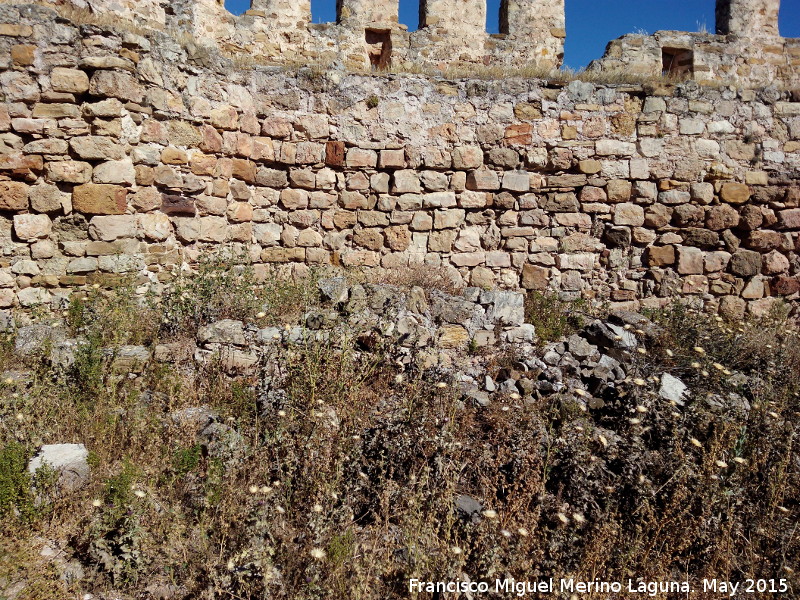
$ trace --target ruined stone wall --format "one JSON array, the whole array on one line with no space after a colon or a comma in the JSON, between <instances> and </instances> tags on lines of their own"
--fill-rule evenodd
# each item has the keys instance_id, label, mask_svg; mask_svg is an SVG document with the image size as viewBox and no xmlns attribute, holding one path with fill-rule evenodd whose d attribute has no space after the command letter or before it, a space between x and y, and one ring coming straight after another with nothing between
<instances>
[{"instance_id":1,"label":"ruined stone wall","mask_svg":"<svg viewBox=\"0 0 800 600\"><path fill-rule=\"evenodd\" d=\"M209 249L230 243L250 256L262 276L272 270L299 274L314 266L400 267L417 264L446 267L466 284L559 291L562 295L595 297L626 305L653 306L683 296L732 315L767 310L777 298L796 300L800 289L800 105L786 92L700 87L695 82L646 89L634 86L601 86L576 81L564 86L531 80L449 81L405 75L377 77L268 69L236 70L227 59L155 32L148 38L124 30L65 22L47 8L2 4L0 18L0 306L62 303L73 288L94 283L104 285L127 273L156 289Z\"/></svg>"},{"instance_id":2,"label":"ruined stone wall","mask_svg":"<svg viewBox=\"0 0 800 600\"><path fill-rule=\"evenodd\" d=\"M718 0L716 6L716 35L675 31L658 31L652 35L630 34L610 42L603 57L590 65L588 69L611 72L627 72L654 77L664 74L682 78L689 78L705 84L736 84L751 87L775 86L788 89L800 86L800 39L780 37L778 26L780 0Z\"/></svg>"},{"instance_id":3,"label":"ruined stone wall","mask_svg":"<svg viewBox=\"0 0 800 600\"><path fill-rule=\"evenodd\" d=\"M761 87L772 86L791 89L800 86L800 39L775 37L755 43L750 38L672 31L659 31L652 35L629 34L609 43L603 58L591 63L588 69L615 73L622 71L646 76L657 77L663 74L692 79L704 84L736 84L751 87Z\"/></svg>"}]
</instances>

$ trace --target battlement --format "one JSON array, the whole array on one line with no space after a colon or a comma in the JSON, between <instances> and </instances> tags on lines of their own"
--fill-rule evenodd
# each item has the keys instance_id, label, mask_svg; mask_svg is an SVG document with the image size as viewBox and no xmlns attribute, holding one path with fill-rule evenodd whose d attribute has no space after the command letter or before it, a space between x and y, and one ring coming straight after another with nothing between
<instances>
[{"instance_id":1,"label":"battlement","mask_svg":"<svg viewBox=\"0 0 800 600\"><path fill-rule=\"evenodd\" d=\"M566 33L564 0L502 0L499 13L500 34L486 33L487 0L420 0L420 30L410 32L398 22L399 0L337 0L337 21L326 25L312 25L311 0L251 0L251 9L237 17L225 9L223 0L175 0L165 5L161 0L51 0L60 3L74 3L99 13L108 12L143 24L150 23L191 34L198 43L217 46L228 54L245 55L276 64L338 64L348 69L423 68L441 69L468 65L555 68L562 66ZM718 0L716 8L716 35L680 32L658 32L652 36L628 35L610 43L604 56L589 67L594 70L627 72L650 76L665 74L707 82L725 82L752 88L777 82L792 86L800 83L800 41L780 37L778 26L780 0Z\"/></svg>"}]
</instances>

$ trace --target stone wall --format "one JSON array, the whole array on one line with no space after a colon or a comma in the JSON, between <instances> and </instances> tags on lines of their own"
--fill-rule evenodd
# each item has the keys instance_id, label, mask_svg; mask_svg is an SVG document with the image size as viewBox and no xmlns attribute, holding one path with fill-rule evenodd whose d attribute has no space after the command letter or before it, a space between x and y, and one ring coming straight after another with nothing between
<instances>
[{"instance_id":1,"label":"stone wall","mask_svg":"<svg viewBox=\"0 0 800 600\"><path fill-rule=\"evenodd\" d=\"M559 291L563 296L595 297L625 306L654 306L681 296L732 315L766 311L777 298L796 300L800 289L800 104L787 92L701 87L694 82L650 87L597 85L576 81L564 86L523 79L450 81L405 75L376 77L267 69L235 70L229 60L153 31L149 38L96 25L75 26L43 7L0 5L0 306L61 303L76 286L110 283L126 272L157 289L208 249L230 243L249 255L262 275L272 270L300 275L313 266L400 267L417 264L446 267L467 285Z\"/></svg>"}]
</instances>

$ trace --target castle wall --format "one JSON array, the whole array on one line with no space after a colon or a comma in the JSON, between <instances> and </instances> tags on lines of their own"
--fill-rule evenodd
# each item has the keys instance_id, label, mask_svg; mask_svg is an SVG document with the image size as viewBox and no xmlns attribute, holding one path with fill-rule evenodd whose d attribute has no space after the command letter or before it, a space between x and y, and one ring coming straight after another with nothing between
<instances>
[{"instance_id":1,"label":"castle wall","mask_svg":"<svg viewBox=\"0 0 800 600\"><path fill-rule=\"evenodd\" d=\"M321 67L334 64L353 70L385 70L393 66L399 70L468 68L475 65L521 69L556 69L562 66L566 34L564 0L502 0L500 7L500 34L490 35L486 32L486 0L420 0L421 29L411 32L398 23L398 0L337 0L337 24L311 24L310 0L252 0L252 8L239 18L225 10L223 0L172 0L166 12L162 3L155 0L57 0L91 8L93 12L119 15L123 20L189 34L198 45L214 47L233 57L245 57L264 64L315 64ZM779 0L717 0L717 35L661 31L652 36L628 35L610 43L604 56L590 65L592 70L659 77L665 72L683 79L757 87L778 83L789 87L800 84L800 41L780 37L778 30Z\"/></svg>"},{"instance_id":2,"label":"castle wall","mask_svg":"<svg viewBox=\"0 0 800 600\"><path fill-rule=\"evenodd\" d=\"M162 33L147 38L110 28L57 22L53 12L0 5L0 306L62 305L72 290L91 284L110 285L125 274L156 290L209 249L232 244L250 256L259 272L304 273L310 268L333 265L370 268L426 264L446 267L467 285L558 291L564 296L601 298L620 306L658 306L678 296L733 316L746 310L761 314L778 300L800 297L800 107L788 93L698 87L696 83L652 87L597 85L576 81L562 87L523 79L445 81L405 75L377 77L337 74L328 78L268 69L239 70L216 52L181 46Z\"/></svg>"}]
</instances>

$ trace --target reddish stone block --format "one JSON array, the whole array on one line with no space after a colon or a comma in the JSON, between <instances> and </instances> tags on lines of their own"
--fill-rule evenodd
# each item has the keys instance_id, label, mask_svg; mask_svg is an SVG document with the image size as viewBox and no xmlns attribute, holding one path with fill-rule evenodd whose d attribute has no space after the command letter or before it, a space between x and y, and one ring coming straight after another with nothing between
<instances>
[{"instance_id":1,"label":"reddish stone block","mask_svg":"<svg viewBox=\"0 0 800 600\"><path fill-rule=\"evenodd\" d=\"M770 287L773 294L781 296L786 296L794 294L800 291L800 278L796 277L780 276L772 280Z\"/></svg>"},{"instance_id":2,"label":"reddish stone block","mask_svg":"<svg viewBox=\"0 0 800 600\"><path fill-rule=\"evenodd\" d=\"M345 162L345 157L346 151L344 142L336 141L331 141L326 143L325 148L325 164L332 167L342 167Z\"/></svg>"},{"instance_id":3,"label":"reddish stone block","mask_svg":"<svg viewBox=\"0 0 800 600\"><path fill-rule=\"evenodd\" d=\"M512 125L506 128L504 136L504 143L507 145L528 145L532 143L532 134L533 128L530 123L524 123L522 124Z\"/></svg>"},{"instance_id":4,"label":"reddish stone block","mask_svg":"<svg viewBox=\"0 0 800 600\"><path fill-rule=\"evenodd\" d=\"M195 201L191 198L179 195L174 195L162 194L162 204L160 210L164 213L171 216L195 216L196 212Z\"/></svg>"}]
</instances>

